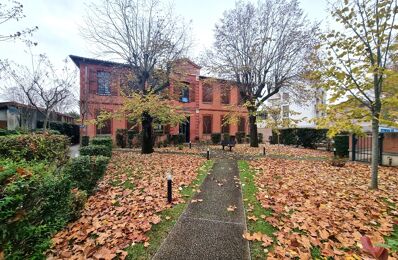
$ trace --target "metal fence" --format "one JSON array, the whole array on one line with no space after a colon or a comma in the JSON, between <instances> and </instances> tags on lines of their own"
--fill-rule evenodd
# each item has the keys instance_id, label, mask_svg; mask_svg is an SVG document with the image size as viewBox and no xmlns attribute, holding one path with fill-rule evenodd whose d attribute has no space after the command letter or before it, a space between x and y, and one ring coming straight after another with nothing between
<instances>
[{"instance_id":1,"label":"metal fence","mask_svg":"<svg viewBox=\"0 0 398 260\"><path fill-rule=\"evenodd\" d=\"M353 135L352 138L352 160L355 161L368 162L370 163L372 159L372 134L368 134L364 136L359 136ZM379 136L379 164L381 165L382 161L383 149L383 145L384 133L380 133Z\"/></svg>"}]
</instances>

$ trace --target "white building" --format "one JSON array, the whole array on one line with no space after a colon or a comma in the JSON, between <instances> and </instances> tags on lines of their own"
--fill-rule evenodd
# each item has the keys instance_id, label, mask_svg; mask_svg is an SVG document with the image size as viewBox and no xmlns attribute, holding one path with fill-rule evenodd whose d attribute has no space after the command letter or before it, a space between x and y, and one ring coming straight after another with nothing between
<instances>
[{"instance_id":1,"label":"white building","mask_svg":"<svg viewBox=\"0 0 398 260\"><path fill-rule=\"evenodd\" d=\"M295 127L302 128L315 128L316 124L313 120L324 115L319 110L319 105L326 103L326 95L325 91L320 89L314 93L314 97L310 98L305 102L295 102L291 97L290 92L284 92L278 93L273 96L267 101L265 105L269 107L280 107L280 119L293 119L295 122ZM272 130L266 127L265 121L258 122L258 132L263 134L264 141L268 141L270 136L272 135Z\"/></svg>"}]
</instances>

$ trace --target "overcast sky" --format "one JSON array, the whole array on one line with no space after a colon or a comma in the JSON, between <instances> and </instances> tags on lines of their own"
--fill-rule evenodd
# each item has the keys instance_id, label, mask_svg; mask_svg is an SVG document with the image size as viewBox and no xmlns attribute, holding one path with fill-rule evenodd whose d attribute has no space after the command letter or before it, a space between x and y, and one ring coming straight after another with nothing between
<instances>
[{"instance_id":1,"label":"overcast sky","mask_svg":"<svg viewBox=\"0 0 398 260\"><path fill-rule=\"evenodd\" d=\"M77 0L19 0L24 6L24 12L27 17L18 22L9 22L0 26L1 34L11 33L25 27L38 26L39 30L35 34L33 39L38 42L38 46L34 50L35 53L46 53L55 64L59 63L70 54L78 55L88 57L94 57L93 50L94 46L87 45L79 33L79 29L83 24L83 19L85 12L85 8L87 1ZM216 22L221 18L224 11L234 7L235 0L174 0L175 12L184 17L187 21L192 20L192 33L194 38L195 44L191 54L193 58L197 57L204 48L211 46L213 35L213 29ZM0 59L8 58L19 63L26 63L28 57L24 51L25 47L22 43L18 42L0 42ZM311 20L323 21L328 14L326 10L327 5L325 0L301 0L301 4L304 11Z\"/></svg>"}]
</instances>

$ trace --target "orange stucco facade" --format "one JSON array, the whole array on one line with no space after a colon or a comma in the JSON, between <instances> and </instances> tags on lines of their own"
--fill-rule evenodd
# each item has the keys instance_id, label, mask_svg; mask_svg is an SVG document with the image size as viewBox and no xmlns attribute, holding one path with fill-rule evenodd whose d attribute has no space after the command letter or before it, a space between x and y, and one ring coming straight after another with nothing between
<instances>
[{"instance_id":1,"label":"orange stucco facade","mask_svg":"<svg viewBox=\"0 0 398 260\"><path fill-rule=\"evenodd\" d=\"M183 78L178 79L189 86L189 98L183 102L176 100L172 101L181 108L189 116L189 120L185 128L190 130L186 133L187 141L199 141L210 140L211 133L218 133L227 132L231 135L235 135L238 130L242 132L248 133L248 115L247 111L239 106L239 93L236 86L230 86L226 92L222 80L214 79L200 76L200 67L189 61L181 64L185 72ZM122 64L74 56L70 56L80 70L80 96L81 104L84 103L81 107L81 115L85 120L94 119L101 110L114 111L122 104L123 100L119 91L121 73L124 69ZM231 124L228 128L222 127L222 118L232 109L240 112L241 122L239 124ZM119 120L113 119L106 134L111 136L115 139L117 129L128 129L128 124L127 120ZM109 88L106 93L100 93L99 84L100 79L98 73L107 72L112 75ZM98 131L95 125L89 125L82 129L82 135L87 135L91 137L101 135ZM171 126L169 134L178 134L184 131L181 126ZM171 94L175 89L172 83L170 89ZM118 73L115 73L115 69L118 65Z\"/></svg>"}]
</instances>

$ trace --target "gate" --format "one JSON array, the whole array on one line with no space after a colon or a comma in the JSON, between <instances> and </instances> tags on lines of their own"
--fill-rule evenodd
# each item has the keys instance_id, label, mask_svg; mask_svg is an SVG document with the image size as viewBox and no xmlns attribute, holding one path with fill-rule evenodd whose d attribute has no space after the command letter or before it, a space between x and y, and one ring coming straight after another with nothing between
<instances>
[{"instance_id":1,"label":"gate","mask_svg":"<svg viewBox=\"0 0 398 260\"><path fill-rule=\"evenodd\" d=\"M369 133L364 136L360 136L352 135L352 160L355 161L367 162L370 163L372 158L372 134ZM379 164L381 164L382 160L383 142L384 134L380 132L379 137Z\"/></svg>"}]
</instances>

